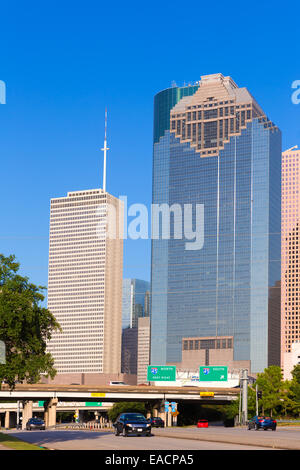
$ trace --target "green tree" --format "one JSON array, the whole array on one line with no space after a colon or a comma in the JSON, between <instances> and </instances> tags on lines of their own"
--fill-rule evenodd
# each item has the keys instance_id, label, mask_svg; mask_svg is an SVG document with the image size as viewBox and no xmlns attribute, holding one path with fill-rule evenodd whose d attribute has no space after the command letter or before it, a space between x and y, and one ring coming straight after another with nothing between
<instances>
[{"instance_id":1,"label":"green tree","mask_svg":"<svg viewBox=\"0 0 300 470\"><path fill-rule=\"evenodd\" d=\"M108 416L110 421L114 422L121 413L127 413L134 412L143 414L146 418L146 412L147 412L145 404L141 402L118 402L117 404L116 402L108 412Z\"/></svg>"},{"instance_id":2,"label":"green tree","mask_svg":"<svg viewBox=\"0 0 300 470\"><path fill-rule=\"evenodd\" d=\"M292 380L293 380L300 385L300 364L297 364L294 368L291 373L293 378Z\"/></svg>"},{"instance_id":3,"label":"green tree","mask_svg":"<svg viewBox=\"0 0 300 470\"><path fill-rule=\"evenodd\" d=\"M281 368L278 366L270 366L265 369L263 373L259 373L257 376L257 381L258 388L262 393L262 399L259 400L259 404L262 408L262 415L267 411L270 413L271 417L276 410L276 408L282 408L282 395L284 388L284 383L282 377Z\"/></svg>"},{"instance_id":4,"label":"green tree","mask_svg":"<svg viewBox=\"0 0 300 470\"><path fill-rule=\"evenodd\" d=\"M232 401L230 404L225 406L224 409L224 419L229 420L239 416L241 410L240 397L236 398L238 399ZM256 393L254 389L252 387L248 386L248 392L247 409L248 417L251 417L255 415L256 411Z\"/></svg>"},{"instance_id":5,"label":"green tree","mask_svg":"<svg viewBox=\"0 0 300 470\"><path fill-rule=\"evenodd\" d=\"M284 416L293 415L296 413L296 408L297 408L292 388L292 382L288 380L287 380L283 382L283 384L282 389L280 393L280 402L281 402L279 413Z\"/></svg>"},{"instance_id":6,"label":"green tree","mask_svg":"<svg viewBox=\"0 0 300 470\"><path fill-rule=\"evenodd\" d=\"M13 255L6 257L0 253L0 340L5 343L6 351L6 363L0 366L0 389L3 382L7 383L12 390L17 382L37 383L42 373L48 375L52 378L55 376L54 361L50 353L46 353L46 344L54 330L60 330L60 326L50 311L39 304L45 299L42 293L45 288L30 283L27 277L23 277L18 274L19 266Z\"/></svg>"},{"instance_id":7,"label":"green tree","mask_svg":"<svg viewBox=\"0 0 300 470\"><path fill-rule=\"evenodd\" d=\"M289 397L292 401L292 410L294 414L299 415L300 415L300 365L296 365L292 371L291 373L292 375L292 380L290 381L289 390Z\"/></svg>"}]
</instances>

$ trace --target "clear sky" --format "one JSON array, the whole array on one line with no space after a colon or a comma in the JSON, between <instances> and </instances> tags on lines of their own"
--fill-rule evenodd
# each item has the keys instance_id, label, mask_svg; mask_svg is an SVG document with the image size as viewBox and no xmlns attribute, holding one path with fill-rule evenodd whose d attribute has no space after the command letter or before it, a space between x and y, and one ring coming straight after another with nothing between
<instances>
[{"instance_id":1,"label":"clear sky","mask_svg":"<svg viewBox=\"0 0 300 470\"><path fill-rule=\"evenodd\" d=\"M35 283L47 286L49 217L49 198L64 196L68 191L97 188L102 185L102 148L104 135L104 110L108 106L108 161L107 190L115 196L127 195L129 203L151 204L152 173L153 96L176 81L178 86L199 80L201 75L219 72L231 76L238 85L247 87L266 113L282 129L284 149L300 143L300 105L291 103L292 83L300 78L299 20L300 4L295 2L239 1L190 2L166 1L139 2L63 1L12 1L1 4L0 43L0 79L6 83L6 104L0 104L0 154L1 158L0 213L0 253L15 254L22 267L22 271ZM124 250L124 276L150 280L150 241L125 241Z\"/></svg>"}]
</instances>

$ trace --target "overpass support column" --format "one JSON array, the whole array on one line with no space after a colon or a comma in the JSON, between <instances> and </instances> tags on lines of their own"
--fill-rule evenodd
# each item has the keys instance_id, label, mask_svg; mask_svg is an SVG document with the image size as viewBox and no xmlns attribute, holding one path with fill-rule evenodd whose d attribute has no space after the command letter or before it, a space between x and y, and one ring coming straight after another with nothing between
<instances>
[{"instance_id":1,"label":"overpass support column","mask_svg":"<svg viewBox=\"0 0 300 470\"><path fill-rule=\"evenodd\" d=\"M167 414L167 424L165 424L169 427L172 427L172 415L170 409L169 412Z\"/></svg>"},{"instance_id":2,"label":"overpass support column","mask_svg":"<svg viewBox=\"0 0 300 470\"><path fill-rule=\"evenodd\" d=\"M56 425L56 409L58 401L58 398L54 398L47 401L45 401L44 406L45 411L44 414L45 426L48 427L52 427Z\"/></svg>"},{"instance_id":3,"label":"overpass support column","mask_svg":"<svg viewBox=\"0 0 300 470\"><path fill-rule=\"evenodd\" d=\"M157 411L157 416L161 418L165 422L165 426L167 426L168 423L166 421L167 413L165 411L165 406L164 401L162 401L158 404Z\"/></svg>"},{"instance_id":4,"label":"overpass support column","mask_svg":"<svg viewBox=\"0 0 300 470\"><path fill-rule=\"evenodd\" d=\"M152 409L153 413L153 417L161 417L163 419L165 418L160 414L163 413L163 415L165 410L164 407L164 402L158 401L154 404L154 405Z\"/></svg>"},{"instance_id":5,"label":"overpass support column","mask_svg":"<svg viewBox=\"0 0 300 470\"><path fill-rule=\"evenodd\" d=\"M9 429L10 425L10 411L5 411L5 420L4 425L5 429Z\"/></svg>"},{"instance_id":6,"label":"overpass support column","mask_svg":"<svg viewBox=\"0 0 300 470\"><path fill-rule=\"evenodd\" d=\"M22 421L22 429L24 429L26 428L26 424L29 419L32 418L32 406L33 402L29 400L25 400L27 401L23 401Z\"/></svg>"}]
</instances>

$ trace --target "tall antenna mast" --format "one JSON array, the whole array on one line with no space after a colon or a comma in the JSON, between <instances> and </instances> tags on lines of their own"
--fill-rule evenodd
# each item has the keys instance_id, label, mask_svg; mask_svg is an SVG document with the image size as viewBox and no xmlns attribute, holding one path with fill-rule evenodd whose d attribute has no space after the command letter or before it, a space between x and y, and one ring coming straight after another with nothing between
<instances>
[{"instance_id":1,"label":"tall antenna mast","mask_svg":"<svg viewBox=\"0 0 300 470\"><path fill-rule=\"evenodd\" d=\"M109 150L109 148L107 146L107 108L105 108L105 131L104 142L104 146L101 150L104 152L104 156L103 175L103 189L105 193L106 191L106 158L107 150Z\"/></svg>"}]
</instances>

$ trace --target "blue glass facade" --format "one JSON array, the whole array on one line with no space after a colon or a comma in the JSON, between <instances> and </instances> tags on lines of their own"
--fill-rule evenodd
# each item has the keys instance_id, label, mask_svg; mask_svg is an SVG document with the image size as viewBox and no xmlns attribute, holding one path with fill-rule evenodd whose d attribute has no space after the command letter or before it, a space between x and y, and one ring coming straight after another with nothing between
<instances>
[{"instance_id":1,"label":"blue glass facade","mask_svg":"<svg viewBox=\"0 0 300 470\"><path fill-rule=\"evenodd\" d=\"M280 363L280 337L270 338L270 322L279 322L280 306L270 303L270 293L280 278L280 227L281 135L279 129L269 129L263 120L255 118L237 135L231 137L217 156L201 157L188 142L183 142L170 131L169 123L170 109L170 95L177 97L173 105L189 93L195 93L198 87L186 87L177 91L170 89L159 93L155 98L153 169L153 204L186 204L204 204L204 244L202 250L185 250L186 239L152 240L151 335L151 364L177 363L181 361L182 337L234 336L234 361L251 361L251 372L259 372L272 363Z\"/></svg>"},{"instance_id":2,"label":"blue glass facade","mask_svg":"<svg viewBox=\"0 0 300 470\"><path fill-rule=\"evenodd\" d=\"M149 315L147 307L148 296L147 293L150 293L150 282L138 279L123 279L122 296L122 329L130 328L134 328L138 326L138 318L143 317Z\"/></svg>"}]
</instances>

